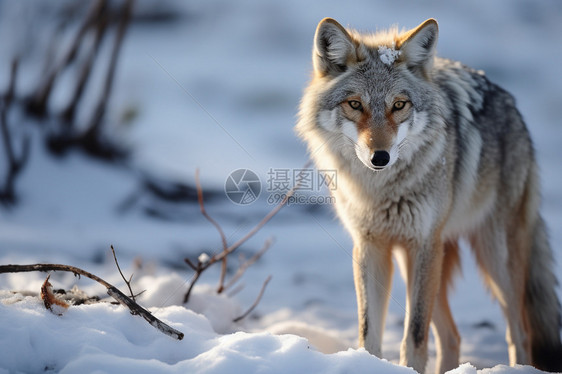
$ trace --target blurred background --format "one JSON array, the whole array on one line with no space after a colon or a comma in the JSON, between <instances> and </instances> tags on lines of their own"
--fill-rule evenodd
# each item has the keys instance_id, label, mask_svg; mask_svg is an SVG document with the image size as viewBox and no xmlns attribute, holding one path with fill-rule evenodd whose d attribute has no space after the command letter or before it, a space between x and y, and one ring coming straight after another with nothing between
<instances>
[{"instance_id":1,"label":"blurred background","mask_svg":"<svg viewBox=\"0 0 562 374\"><path fill-rule=\"evenodd\" d=\"M325 1L321 2L225 0L190 1L154 0L88 1L0 0L0 88L2 129L0 151L0 263L60 262L115 271L107 253L110 243L115 245L125 264L140 260L155 264L156 272L176 271L188 281L192 275L182 258L220 249L220 237L199 213L194 187L194 169L199 168L209 212L221 223L230 242L240 237L273 207L267 202L266 183L270 170L301 168L307 161L306 148L293 132L300 96L310 76L312 39L318 21L329 16L346 26L369 32L394 26L412 28L431 16L439 21L438 54L485 71L490 79L512 93L534 139L543 186L543 213L550 229L558 276L562 276L562 178L561 171L562 117L562 3L545 0L518 0L442 2ZM355 299L351 269L351 241L327 204L288 206L240 251L255 252L267 237L276 236L274 247L247 273L246 288L235 298L250 305L266 276L274 275L255 319L244 328L258 330L278 326L276 332L292 332L332 339L334 350L356 345ZM463 358L481 366L508 361L501 313L482 286L469 251L463 248L463 274L452 297L453 313L463 334ZM231 203L224 194L224 184L231 171L241 168L253 170L262 181L262 195L255 203L242 206ZM395 280L384 353L393 361L398 357L405 294L401 280ZM17 277L0 278L2 288L22 287ZM202 281L214 283L218 274L211 271Z\"/></svg>"}]
</instances>

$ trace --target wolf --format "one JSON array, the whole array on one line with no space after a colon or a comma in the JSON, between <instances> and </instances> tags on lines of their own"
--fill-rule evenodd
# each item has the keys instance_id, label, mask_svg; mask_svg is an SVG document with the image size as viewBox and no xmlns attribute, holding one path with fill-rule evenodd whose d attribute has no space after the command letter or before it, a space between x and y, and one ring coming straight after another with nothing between
<instances>
[{"instance_id":1,"label":"wolf","mask_svg":"<svg viewBox=\"0 0 562 374\"><path fill-rule=\"evenodd\" d=\"M510 94L489 80L484 73L435 55L439 25L433 18L406 32L395 29L365 35L345 27L328 17L319 23L314 37L312 78L302 97L296 128L298 135L307 142L310 155L319 169L337 169L338 185L334 192L336 212L353 239L353 269L358 308L359 345L381 358L381 344L393 270L392 255L396 258L407 288L404 334L400 349L400 363L424 373L427 360L429 326L435 335L438 374L459 366L460 337L450 311L447 293L459 266L459 239L469 243L485 282L500 304L507 323L506 337L510 364L531 364L542 370L562 371L562 358L560 305L555 291L557 281L553 271L553 256L548 240L545 224L539 212L540 188L534 149L528 130Z\"/></svg>"}]
</instances>

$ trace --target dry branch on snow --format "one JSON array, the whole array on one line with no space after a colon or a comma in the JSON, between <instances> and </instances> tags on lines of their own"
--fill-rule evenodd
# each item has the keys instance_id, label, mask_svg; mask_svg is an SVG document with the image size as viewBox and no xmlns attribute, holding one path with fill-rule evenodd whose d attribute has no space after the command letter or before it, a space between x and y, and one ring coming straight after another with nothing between
<instances>
[{"instance_id":1,"label":"dry branch on snow","mask_svg":"<svg viewBox=\"0 0 562 374\"><path fill-rule=\"evenodd\" d=\"M115 287L101 278L80 268L72 266L59 264L45 264L17 265L12 264L8 265L0 265L0 273L32 272L37 271L43 272L58 271L70 272L78 276L84 276L93 280L103 285L107 289L107 293L118 302L129 309L132 314L139 315L145 319L148 323L163 333L175 339L180 340L184 337L183 333L171 327L154 316L148 311L142 307Z\"/></svg>"},{"instance_id":2,"label":"dry branch on snow","mask_svg":"<svg viewBox=\"0 0 562 374\"><path fill-rule=\"evenodd\" d=\"M201 254L198 258L196 264L186 257L184 260L195 272L184 298L184 303L188 303L192 289L202 273L212 265L217 262L222 262L221 274L217 292L220 293L225 289L224 284L226 273L226 257L233 252L248 240L264 226L285 204L289 197L287 197L281 202L271 211L251 230L243 237L229 247L224 232L218 223L208 215L204 206L203 199L203 193L199 179L199 170L196 170L195 179L200 209L205 218L210 221L220 234L223 248L221 252L217 253L210 257L205 254ZM264 252L269 248L268 244L263 251ZM229 284L230 287L234 282L230 281ZM286 195L293 194L293 190Z\"/></svg>"},{"instance_id":3,"label":"dry branch on snow","mask_svg":"<svg viewBox=\"0 0 562 374\"><path fill-rule=\"evenodd\" d=\"M200 210L203 215L217 230L221 238L222 246L222 251L210 257L204 253L199 256L196 263L187 258L183 259L186 263L195 272L182 302L187 303L194 286L199 279L202 273L212 265L218 262L222 263L220 278L217 293L222 292L236 283L247 268L254 263L268 250L272 243L272 239L267 240L261 250L248 260L242 263L237 271L225 286L226 269L226 258L254 235L279 212L299 187L301 183L298 183L290 189L281 202L277 205L245 235L233 244L228 247L226 237L220 225L207 212L204 205L203 193L199 178L199 170L196 170L195 179ZM256 300L249 310L239 317L235 318L233 322L237 322L245 317L256 307L260 300L271 277L270 275L265 281ZM310 162L303 167L304 171Z\"/></svg>"}]
</instances>

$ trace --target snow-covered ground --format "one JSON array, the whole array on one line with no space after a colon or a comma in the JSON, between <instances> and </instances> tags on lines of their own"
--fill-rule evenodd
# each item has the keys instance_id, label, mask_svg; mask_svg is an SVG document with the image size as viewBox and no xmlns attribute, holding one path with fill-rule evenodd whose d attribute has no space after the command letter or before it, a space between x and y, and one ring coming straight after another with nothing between
<instances>
[{"instance_id":1,"label":"snow-covered ground","mask_svg":"<svg viewBox=\"0 0 562 374\"><path fill-rule=\"evenodd\" d=\"M114 245L125 273L134 272L134 291L147 290L138 300L154 314L186 334L182 342L172 340L120 306L102 304L73 307L60 317L45 310L39 299L6 292L10 290L39 292L45 274L0 274L0 372L36 372L40 371L99 372L413 372L392 364L398 361L405 302L403 282L396 275L382 351L389 364L357 349L356 304L352 278L351 241L328 205L294 205L286 208L240 249L247 257L259 250L268 237L276 238L272 248L242 276L243 290L230 297L214 295L220 266L205 272L186 308L181 301L193 274L182 259L220 250L220 239L213 227L200 215L197 204L180 206L179 220L160 220L146 216L143 209L153 202L143 197L130 210L119 213L117 207L139 188L137 173L93 161L78 153L54 160L40 145L37 127L24 128L34 133L31 161L18 183L21 203L11 211L0 207L0 264L48 262L80 266L121 287L123 283L116 270L108 246ZM485 71L491 79L512 92L535 140L543 184L543 213L549 226L558 276L562 276L562 179L560 175L562 99L560 64L562 60L562 3L540 0L402 3L366 0L350 2L249 1L155 2L145 0L137 4L145 10L154 4L176 8L183 16L175 22L160 25L134 24L127 35L118 68L108 120L122 140L134 148L134 169L191 182L198 166L204 188L222 191L226 178L234 169L247 168L260 175L263 195L251 205L238 206L221 195L206 206L210 214L222 224L230 244L244 235L273 207L267 202L268 172L299 169L307 162L305 147L292 132L299 98L309 76L312 39L318 20L328 16L360 30L382 29L396 24L410 28L433 16L440 24L439 54ZM468 373L508 362L503 321L499 307L484 290L469 250L463 248L463 272L451 296L451 307L462 336L461 361L465 364L454 372ZM23 29L42 30L36 4L0 1L0 92L6 88L10 55L23 42ZM54 287L69 289L76 284L91 295L104 294L100 285L58 272L50 277ZM23 66L18 88L22 92L32 88L39 70L32 54ZM268 275L273 276L258 307L251 316L238 323L230 322L251 305ZM52 107L62 107L70 92L65 82L56 90ZM513 369L500 366L487 373L535 372L528 368ZM131 124L119 124L124 112L133 110L139 114ZM434 349L431 345L428 371L432 372ZM235 254L230 262L234 271L239 260Z\"/></svg>"}]
</instances>

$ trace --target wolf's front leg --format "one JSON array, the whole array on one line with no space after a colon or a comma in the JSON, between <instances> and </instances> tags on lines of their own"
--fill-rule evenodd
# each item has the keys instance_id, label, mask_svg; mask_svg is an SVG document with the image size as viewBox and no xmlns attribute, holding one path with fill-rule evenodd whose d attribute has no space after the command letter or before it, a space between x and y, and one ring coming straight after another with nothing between
<instances>
[{"instance_id":1,"label":"wolf's front leg","mask_svg":"<svg viewBox=\"0 0 562 374\"><path fill-rule=\"evenodd\" d=\"M382 357L381 346L385 320L391 289L391 283L393 268L391 253L390 248L382 248L372 243L356 243L353 250L353 260L354 278L357 297L359 328L359 345L378 357Z\"/></svg>"},{"instance_id":2,"label":"wolf's front leg","mask_svg":"<svg viewBox=\"0 0 562 374\"><path fill-rule=\"evenodd\" d=\"M410 248L406 249L407 281L407 314L405 320L404 336L401 347L400 358L400 364L411 367L420 373L424 372L427 360L427 346L429 327L433 309L440 282L444 249L441 240L431 240L418 247L419 249Z\"/></svg>"}]
</instances>

